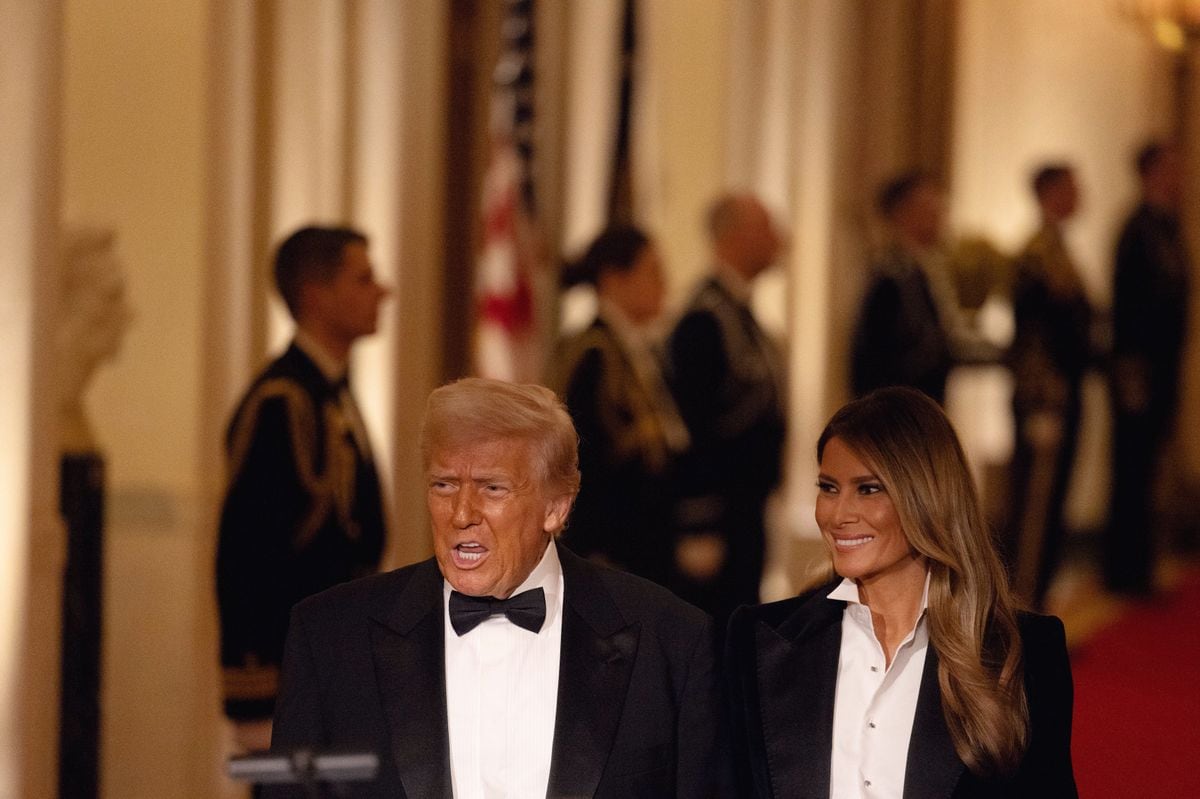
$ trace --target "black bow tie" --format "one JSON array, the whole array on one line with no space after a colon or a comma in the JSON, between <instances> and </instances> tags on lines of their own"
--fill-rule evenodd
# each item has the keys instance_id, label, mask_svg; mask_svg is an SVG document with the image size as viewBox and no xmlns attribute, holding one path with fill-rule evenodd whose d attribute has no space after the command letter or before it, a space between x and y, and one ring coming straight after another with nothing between
<instances>
[{"instance_id":1,"label":"black bow tie","mask_svg":"<svg viewBox=\"0 0 1200 799\"><path fill-rule=\"evenodd\" d=\"M540 630L544 622L546 611L544 590L540 587L501 600L491 596L468 596L452 590L449 601L449 613L452 626L459 637L466 634L492 615L504 615L515 625L535 633Z\"/></svg>"}]
</instances>

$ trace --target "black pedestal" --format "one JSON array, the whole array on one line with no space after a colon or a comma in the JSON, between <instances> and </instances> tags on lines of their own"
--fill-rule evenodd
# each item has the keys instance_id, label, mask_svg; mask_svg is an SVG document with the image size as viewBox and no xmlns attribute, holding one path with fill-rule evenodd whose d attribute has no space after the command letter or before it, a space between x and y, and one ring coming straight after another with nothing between
<instances>
[{"instance_id":1,"label":"black pedestal","mask_svg":"<svg viewBox=\"0 0 1200 799\"><path fill-rule=\"evenodd\" d=\"M63 594L59 777L59 797L98 797L102 617L104 478L104 461L97 453L63 455L61 463L61 510L67 530L67 556Z\"/></svg>"}]
</instances>

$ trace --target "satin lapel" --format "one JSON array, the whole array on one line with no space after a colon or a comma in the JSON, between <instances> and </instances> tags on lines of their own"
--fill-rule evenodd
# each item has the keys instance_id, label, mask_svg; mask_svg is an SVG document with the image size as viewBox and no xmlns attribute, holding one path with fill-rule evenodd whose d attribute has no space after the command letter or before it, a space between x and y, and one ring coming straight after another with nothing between
<instances>
[{"instance_id":1,"label":"satin lapel","mask_svg":"<svg viewBox=\"0 0 1200 799\"><path fill-rule=\"evenodd\" d=\"M931 646L927 652L907 758L903 796L907 799L925 799L951 796L965 768L955 750L942 709L938 679L938 657Z\"/></svg>"},{"instance_id":2,"label":"satin lapel","mask_svg":"<svg viewBox=\"0 0 1200 799\"><path fill-rule=\"evenodd\" d=\"M444 676L444 632L441 597L442 578L433 560L420 565L403 590L392 603L373 616L371 642L377 682L390 733L392 754L399 771L404 790L408 797L450 797L449 748Z\"/></svg>"},{"instance_id":3,"label":"satin lapel","mask_svg":"<svg viewBox=\"0 0 1200 799\"><path fill-rule=\"evenodd\" d=\"M776 630L761 621L755 629L756 646L759 654L757 676L763 732L772 791L775 797L828 797L830 788L830 768L835 690L840 649L842 603L828 600L822 590L802 606Z\"/></svg>"},{"instance_id":4,"label":"satin lapel","mask_svg":"<svg viewBox=\"0 0 1200 799\"><path fill-rule=\"evenodd\" d=\"M564 608L555 730L548 791L548 796L589 797L595 794L615 739L632 671L639 638L639 625L629 625L616 607L593 567L559 545L564 581Z\"/></svg>"}]
</instances>

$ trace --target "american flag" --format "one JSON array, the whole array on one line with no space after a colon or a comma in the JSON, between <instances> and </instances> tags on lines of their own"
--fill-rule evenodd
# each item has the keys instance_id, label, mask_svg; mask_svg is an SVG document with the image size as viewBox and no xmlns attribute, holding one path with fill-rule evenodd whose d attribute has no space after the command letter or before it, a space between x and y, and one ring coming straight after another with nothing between
<instances>
[{"instance_id":1,"label":"american flag","mask_svg":"<svg viewBox=\"0 0 1200 799\"><path fill-rule=\"evenodd\" d=\"M533 0L508 0L502 27L503 45L495 71L491 105L490 158L481 193L481 242L475 279L476 319L474 342L474 371L481 376L526 382L539 379L541 359L532 276L538 262L539 240L533 221L535 209L531 167L533 151Z\"/></svg>"}]
</instances>

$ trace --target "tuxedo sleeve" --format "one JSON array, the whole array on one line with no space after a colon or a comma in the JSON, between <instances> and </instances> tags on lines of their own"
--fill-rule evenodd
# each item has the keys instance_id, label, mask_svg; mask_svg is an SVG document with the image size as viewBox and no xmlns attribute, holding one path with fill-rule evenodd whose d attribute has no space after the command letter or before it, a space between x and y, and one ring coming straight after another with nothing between
<instances>
[{"instance_id":1,"label":"tuxedo sleeve","mask_svg":"<svg viewBox=\"0 0 1200 799\"><path fill-rule=\"evenodd\" d=\"M302 747L320 751L328 747L321 721L321 701L317 670L311 653L310 642L303 617L293 608L287 637L279 695L275 708L271 745L272 752L287 754ZM303 799L309 795L301 785L264 786L263 799Z\"/></svg>"},{"instance_id":2,"label":"tuxedo sleeve","mask_svg":"<svg viewBox=\"0 0 1200 799\"><path fill-rule=\"evenodd\" d=\"M765 748L762 738L762 726L758 714L758 691L755 679L755 664L757 652L753 634L755 619L752 608L744 606L735 611L730 619L726 641L724 664L724 689L726 714L729 720L729 740L738 797L770 796L770 789L765 783L765 769L759 762L764 756Z\"/></svg>"},{"instance_id":3,"label":"tuxedo sleeve","mask_svg":"<svg viewBox=\"0 0 1200 799\"><path fill-rule=\"evenodd\" d=\"M1030 745L1020 769L1032 794L1060 797L1077 797L1077 792L1071 758L1071 729L1073 706L1073 686L1063 624L1057 617L1029 617L1028 632L1024 637L1026 687L1030 718Z\"/></svg>"},{"instance_id":4,"label":"tuxedo sleeve","mask_svg":"<svg viewBox=\"0 0 1200 799\"><path fill-rule=\"evenodd\" d=\"M320 721L320 694L317 671L312 656L307 628L299 606L292 611L284 658L279 698L276 705L272 737L272 749L286 751L299 747L321 748L325 745L324 734Z\"/></svg>"},{"instance_id":5,"label":"tuxedo sleeve","mask_svg":"<svg viewBox=\"0 0 1200 799\"><path fill-rule=\"evenodd\" d=\"M706 797L712 799L735 796L728 729L720 698L721 693L714 661L713 621L707 619L692 651L678 716L677 791L678 799Z\"/></svg>"}]
</instances>

